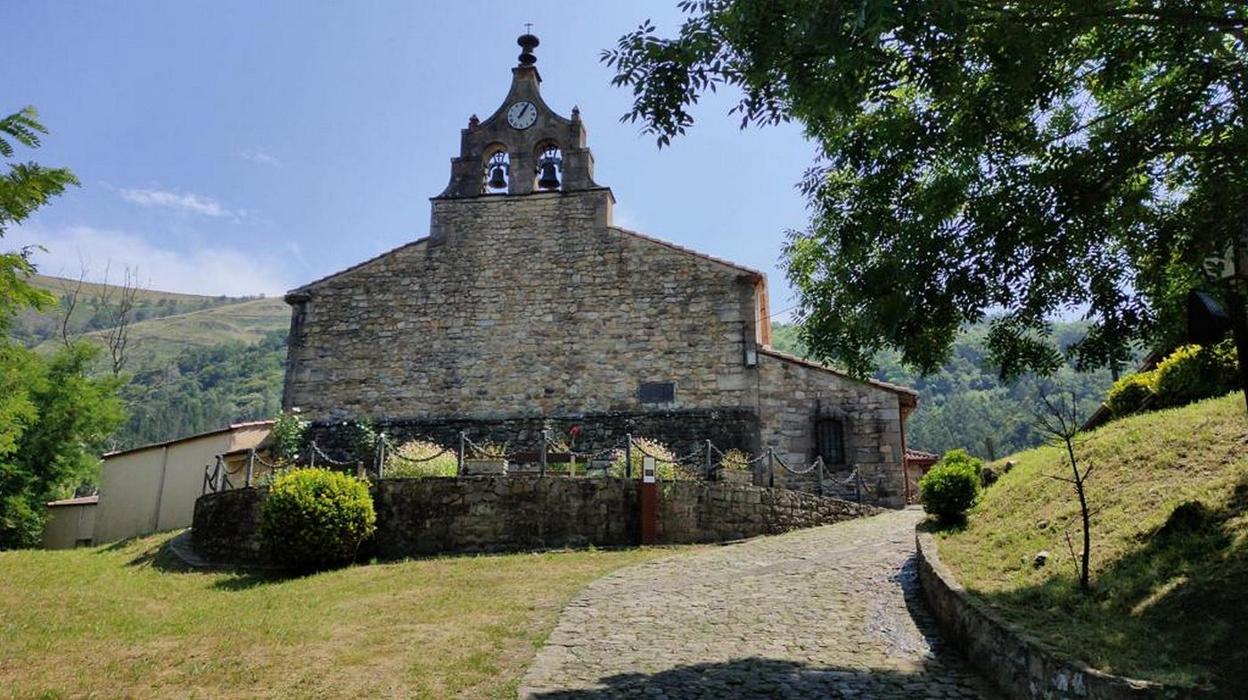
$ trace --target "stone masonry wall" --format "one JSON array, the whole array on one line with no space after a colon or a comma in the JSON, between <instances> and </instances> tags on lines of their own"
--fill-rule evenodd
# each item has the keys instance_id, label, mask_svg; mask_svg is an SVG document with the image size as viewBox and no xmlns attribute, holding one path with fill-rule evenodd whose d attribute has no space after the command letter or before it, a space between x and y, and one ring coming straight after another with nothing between
<instances>
[{"instance_id":1,"label":"stone masonry wall","mask_svg":"<svg viewBox=\"0 0 1248 700\"><path fill-rule=\"evenodd\" d=\"M636 545L639 541L639 484L636 480L517 476L381 480L372 487L378 518L376 535L360 554L390 559L439 553L520 550L563 547ZM658 533L663 544L725 541L837 522L878 512L875 508L801 492L713 482L678 482L659 484ZM224 561L263 562L265 553L258 534L259 512L265 489L245 489L204 496L196 503L193 542L200 555Z\"/></svg>"},{"instance_id":2,"label":"stone masonry wall","mask_svg":"<svg viewBox=\"0 0 1248 700\"><path fill-rule=\"evenodd\" d=\"M854 467L858 469L868 493L864 498L881 505L902 506L904 498L902 427L898 395L878 385L853 381L817 366L764 351L760 356L761 379L760 384L761 442L763 447L772 447L785 461L799 468L812 462L815 458L814 423L817 413L840 418L844 426L846 464L827 464L825 471L825 492L847 496L853 492L853 486L842 486ZM776 468L776 485L814 491L815 475L798 476Z\"/></svg>"},{"instance_id":3,"label":"stone masonry wall","mask_svg":"<svg viewBox=\"0 0 1248 700\"><path fill-rule=\"evenodd\" d=\"M643 410L638 394L639 382L676 382L675 402L652 408L675 409L753 406L751 371L742 361L742 339L753 338L754 290L761 277L609 226L611 196L607 189L433 201L432 236L288 295L295 309L284 403L315 419L346 417L399 418L462 416L479 418Z\"/></svg>"}]
</instances>

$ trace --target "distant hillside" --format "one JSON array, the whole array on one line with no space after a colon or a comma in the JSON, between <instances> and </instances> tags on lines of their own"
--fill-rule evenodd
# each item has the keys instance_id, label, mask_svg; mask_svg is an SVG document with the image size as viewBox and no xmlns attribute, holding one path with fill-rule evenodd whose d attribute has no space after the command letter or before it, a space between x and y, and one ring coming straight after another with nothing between
<instances>
[{"instance_id":1,"label":"distant hillside","mask_svg":"<svg viewBox=\"0 0 1248 700\"><path fill-rule=\"evenodd\" d=\"M963 331L955 341L951 360L937 372L926 377L918 375L902 366L896 353L886 352L881 355L876 378L914 388L920 392L919 406L907 423L907 441L911 448L939 453L961 447L980 457L993 458L1040 444L1043 438L1035 429L1032 413L1038 389L1035 380L1025 378L1010 384L1000 382L994 370L985 365L984 340L988 325L979 323ZM1088 416L1100 403L1113 378L1107 370L1085 373L1076 372L1071 365L1059 372L1053 381L1075 388L1083 416ZM803 356L808 356L798 337L798 327L787 324L774 324L773 343L778 349ZM1056 340L1062 346L1068 345L1085 333L1085 325L1077 322L1055 323Z\"/></svg>"},{"instance_id":2,"label":"distant hillside","mask_svg":"<svg viewBox=\"0 0 1248 700\"><path fill-rule=\"evenodd\" d=\"M230 422L270 417L279 410L289 308L281 299L259 297L214 297L140 289L135 294L134 316L124 371L132 379L122 392L130 417L112 440L113 447L122 448L179 437L218 428ZM108 306L119 298L120 287L89 283L37 275L34 284L58 297L59 305L40 311L27 311L17 319L11 337L42 352L53 352L62 342L62 326L72 291L78 288L78 301L69 318L69 336L105 343L110 317Z\"/></svg>"},{"instance_id":3,"label":"distant hillside","mask_svg":"<svg viewBox=\"0 0 1248 700\"><path fill-rule=\"evenodd\" d=\"M34 347L46 341L61 342L63 321L70 297L77 291L77 303L69 317L68 330L72 337L106 329L111 323L107 312L110 298L114 301L120 297L121 287L36 274L31 280L34 286L50 293L60 301L59 305L40 311L28 310L19 315L11 331L11 337L29 347ZM134 320L141 322L256 299L260 297L217 297L140 289L135 291Z\"/></svg>"},{"instance_id":4,"label":"distant hillside","mask_svg":"<svg viewBox=\"0 0 1248 700\"><path fill-rule=\"evenodd\" d=\"M130 372L140 372L154 365L166 362L185 349L209 347L226 343L254 344L273 332L285 332L289 325L290 310L283 300L275 298L258 298L247 301L234 300L206 308L136 322L130 327L131 361L127 367ZM106 329L84 334L84 337L103 343ZM48 348L61 341L57 338L42 342L36 349Z\"/></svg>"},{"instance_id":5,"label":"distant hillside","mask_svg":"<svg viewBox=\"0 0 1248 700\"><path fill-rule=\"evenodd\" d=\"M1216 685L1221 697L1248 698L1248 561L1248 426L1241 392L1187 406L1119 419L1082 437L1077 453L1086 465L1095 465L1088 482L1088 501L1092 509L1091 594L1084 596L1077 591L1076 567L1065 537L1069 530L1077 552L1081 536L1078 505L1071 484L1049 477L1071 473L1062 449L1048 446L1011 456L1017 464L986 492L969 514L966 528L943 534L939 552L966 589L1042 640L1102 670L1150 680ZM1031 563L1041 550L1049 553L1048 562L1038 567Z\"/></svg>"}]
</instances>

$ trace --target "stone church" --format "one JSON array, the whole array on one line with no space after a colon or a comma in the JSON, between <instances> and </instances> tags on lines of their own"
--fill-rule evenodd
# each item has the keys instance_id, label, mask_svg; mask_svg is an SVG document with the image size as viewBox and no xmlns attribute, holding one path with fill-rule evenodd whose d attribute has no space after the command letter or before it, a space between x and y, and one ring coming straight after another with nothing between
<instances>
[{"instance_id":1,"label":"stone church","mask_svg":"<svg viewBox=\"0 0 1248 700\"><path fill-rule=\"evenodd\" d=\"M722 449L737 448L758 454L770 447L798 471L819 455L827 466L825 487L841 485L856 468L871 499L890 506L902 504L906 417L917 404L916 391L880 382L858 381L825 366L780 353L771 347L767 282L762 272L612 225L613 193L594 179L594 163L578 108L561 117L542 100L535 54L538 38L527 34L518 39L522 49L506 99L487 119L470 118L445 190L433 198L429 235L290 292L284 297L293 309L283 406L300 409L318 430L348 419L368 420L400 438L420 436L451 445L461 429L475 440L535 448L542 428L578 435L577 451L603 449L630 433L663 441L681 455L709 440ZM756 482L812 489L814 477L776 468L774 477L759 468Z\"/></svg>"}]
</instances>

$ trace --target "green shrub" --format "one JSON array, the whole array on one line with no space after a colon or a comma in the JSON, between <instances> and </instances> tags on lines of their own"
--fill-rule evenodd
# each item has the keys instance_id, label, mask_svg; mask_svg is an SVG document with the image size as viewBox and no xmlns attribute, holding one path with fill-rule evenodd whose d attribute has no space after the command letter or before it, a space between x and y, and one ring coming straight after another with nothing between
<instances>
[{"instance_id":1,"label":"green shrub","mask_svg":"<svg viewBox=\"0 0 1248 700\"><path fill-rule=\"evenodd\" d=\"M966 512L975 502L980 490L980 470L983 465L982 461L968 454L965 450L955 449L948 452L919 480L920 500L926 512L934 515L943 522L955 522L961 520Z\"/></svg>"},{"instance_id":2,"label":"green shrub","mask_svg":"<svg viewBox=\"0 0 1248 700\"><path fill-rule=\"evenodd\" d=\"M278 562L297 570L315 570L348 563L353 560L360 544L374 532L376 518L371 497L366 482L344 474L315 468L290 469L276 477L262 506L261 531Z\"/></svg>"},{"instance_id":3,"label":"green shrub","mask_svg":"<svg viewBox=\"0 0 1248 700\"><path fill-rule=\"evenodd\" d=\"M641 479L643 475L643 467L644 451L657 458L655 468L657 481L670 481L694 478L692 474L680 465L673 463L675 455L669 448L660 442L643 438L634 438L634 444L631 451L631 478ZM608 474L613 477L625 478L626 454L624 450L616 450Z\"/></svg>"},{"instance_id":4,"label":"green shrub","mask_svg":"<svg viewBox=\"0 0 1248 700\"><path fill-rule=\"evenodd\" d=\"M1180 406L1199 400L1221 395L1236 388L1237 367L1235 350L1228 342L1207 348L1196 345L1181 346L1160 362L1154 371L1156 376L1155 389L1159 404L1163 406Z\"/></svg>"},{"instance_id":5,"label":"green shrub","mask_svg":"<svg viewBox=\"0 0 1248 700\"><path fill-rule=\"evenodd\" d=\"M283 412L275 420L269 436L273 446L271 452L279 463L292 464L299 461L305 433L309 423L298 416L298 409L287 412Z\"/></svg>"},{"instance_id":6,"label":"green shrub","mask_svg":"<svg viewBox=\"0 0 1248 700\"><path fill-rule=\"evenodd\" d=\"M1105 404L1115 416L1120 417L1133 414L1139 412L1144 406L1145 401L1154 396L1156 379L1156 372L1140 372L1124 376L1117 380L1107 392Z\"/></svg>"},{"instance_id":7,"label":"green shrub","mask_svg":"<svg viewBox=\"0 0 1248 700\"><path fill-rule=\"evenodd\" d=\"M458 458L456 453L432 442L420 440L411 440L400 446L395 452L387 456L384 474L385 478L412 478L456 476L458 472Z\"/></svg>"}]
</instances>

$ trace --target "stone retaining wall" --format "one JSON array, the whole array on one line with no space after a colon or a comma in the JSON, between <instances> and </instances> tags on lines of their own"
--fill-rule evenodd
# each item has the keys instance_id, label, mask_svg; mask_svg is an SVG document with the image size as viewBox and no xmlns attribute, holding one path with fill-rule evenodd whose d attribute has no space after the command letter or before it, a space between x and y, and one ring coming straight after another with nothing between
<instances>
[{"instance_id":1,"label":"stone retaining wall","mask_svg":"<svg viewBox=\"0 0 1248 700\"><path fill-rule=\"evenodd\" d=\"M1021 700L1050 700L1062 698L1084 698L1088 700L1149 700L1165 698L1213 698L1212 693L1189 688L1182 688L1115 676L1092 669L1012 627L981 601L966 592L939 558L936 539L929 533L920 532L916 534L920 582L929 605L942 630L980 671L993 680L1009 697Z\"/></svg>"},{"instance_id":2,"label":"stone retaining wall","mask_svg":"<svg viewBox=\"0 0 1248 700\"><path fill-rule=\"evenodd\" d=\"M439 553L501 551L587 546L623 546L639 544L639 484L636 480L522 476L481 476L477 477L380 480L371 488L377 513L377 533L360 554L390 559ZM660 543L669 544L726 541L832 523L878 512L877 508L795 491L717 482L688 481L658 485L658 534ZM257 529L265 489L240 489L201 497L196 503L193 540L199 554L220 561L263 562L266 554Z\"/></svg>"}]
</instances>

